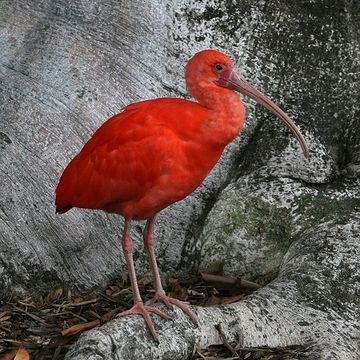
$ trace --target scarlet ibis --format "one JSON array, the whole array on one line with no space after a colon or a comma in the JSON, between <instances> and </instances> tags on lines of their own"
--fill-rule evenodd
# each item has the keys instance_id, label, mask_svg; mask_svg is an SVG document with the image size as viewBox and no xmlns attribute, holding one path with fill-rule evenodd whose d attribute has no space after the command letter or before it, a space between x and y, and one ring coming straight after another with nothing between
<instances>
[{"instance_id":1,"label":"scarlet ibis","mask_svg":"<svg viewBox=\"0 0 360 360\"><path fill-rule=\"evenodd\" d=\"M154 313L168 320L168 315L157 308L143 303L139 292L133 260L133 243L131 237L131 220L147 220L144 232L144 243L147 251L154 280L155 294L152 302L162 301L169 309L176 304L196 322L197 317L187 304L166 295L162 286L154 250L154 223L156 214L170 205L184 198L195 190L202 182L219 159L224 149L240 132L244 124L245 112L244 106L236 92L239 92L255 100L281 119L300 143L305 156L308 157L308 149L303 137L288 115L284 112L267 97L257 90L235 71L233 62L226 54L213 50L204 50L194 55L187 64L185 73L186 83L189 92L198 102L177 98L163 98L137 102L125 107L120 113L112 117L101 126L68 165L62 175L56 190L56 211L63 214L73 207L93 209L98 209L123 216L125 220L122 243L132 288L134 303L132 308L118 315L121 316L139 314L143 316L153 336L157 340L158 336L149 314Z\"/></svg>"}]
</instances>

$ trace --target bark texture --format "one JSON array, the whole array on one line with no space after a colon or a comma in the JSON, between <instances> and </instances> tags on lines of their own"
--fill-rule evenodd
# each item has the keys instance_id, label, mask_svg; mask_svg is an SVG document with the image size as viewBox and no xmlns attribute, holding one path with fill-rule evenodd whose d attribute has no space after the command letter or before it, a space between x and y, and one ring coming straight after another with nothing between
<instances>
[{"instance_id":1,"label":"bark texture","mask_svg":"<svg viewBox=\"0 0 360 360\"><path fill-rule=\"evenodd\" d=\"M354 302L357 283L359 278L358 259L354 256L359 250L358 238L360 234L360 226L352 224L338 225L326 223L303 233L301 237L291 245L282 263L276 280L239 303L222 307L196 308L199 319L199 326L195 327L187 317L179 310L172 314L174 321L154 320L160 335L160 344L156 346L144 325L143 320L136 317L113 321L84 335L67 355L66 359L82 360L89 359L188 359L194 350L223 342L214 326L220 324L229 341L237 342L242 347L257 347L265 345L272 347L282 347L292 345L299 345L299 356L305 359L357 359L359 354L358 345L358 325L356 321L358 314L358 306ZM347 266L338 266L338 254L342 254L342 262ZM340 280L343 285L340 289L336 283Z\"/></svg>"},{"instance_id":2,"label":"bark texture","mask_svg":"<svg viewBox=\"0 0 360 360\"><path fill-rule=\"evenodd\" d=\"M116 320L84 335L68 355L68 359L174 358L183 359L190 355L195 345L203 346L221 342L213 325L221 322L229 338L238 340L244 346L310 344L309 358L354 359L358 356L359 271L360 181L360 19L360 5L357 1L281 0L224 2L219 0L128 1L0 0L0 185L0 299L21 294L37 294L59 285L75 287L82 290L103 286L125 269L119 238L122 227L121 218L91 211L74 210L64 216L55 216L53 201L55 187L62 170L98 126L128 103L143 99L162 96L186 96L182 68L192 53L205 48L215 48L231 54L242 73L286 110L301 127L312 153L309 160L303 159L299 146L267 111L247 101L247 124L241 135L226 150L220 162L197 191L159 215L157 231L159 265L163 274L184 273L221 264L226 273L269 284L241 303L223 308L196 309L201 319L198 329L176 311L177 324L155 320L161 334L161 346L154 346L141 319ZM148 264L141 242L140 223L133 231L137 252L136 264L139 275L148 272Z\"/></svg>"}]
</instances>

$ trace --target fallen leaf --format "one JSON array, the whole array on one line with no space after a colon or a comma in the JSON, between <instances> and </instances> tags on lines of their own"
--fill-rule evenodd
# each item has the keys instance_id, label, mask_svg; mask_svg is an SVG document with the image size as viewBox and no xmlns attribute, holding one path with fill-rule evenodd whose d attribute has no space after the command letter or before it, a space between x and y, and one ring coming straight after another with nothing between
<instances>
[{"instance_id":1,"label":"fallen leaf","mask_svg":"<svg viewBox=\"0 0 360 360\"><path fill-rule=\"evenodd\" d=\"M55 348L59 348L63 347L67 344L72 341L72 338L70 337L59 335L50 340L49 344L49 348L53 349Z\"/></svg>"},{"instance_id":2,"label":"fallen leaf","mask_svg":"<svg viewBox=\"0 0 360 360\"><path fill-rule=\"evenodd\" d=\"M123 306L121 306L116 308L115 308L101 316L101 318L103 321L107 321L111 320L114 316L122 310L123 310Z\"/></svg>"},{"instance_id":3,"label":"fallen leaf","mask_svg":"<svg viewBox=\"0 0 360 360\"><path fill-rule=\"evenodd\" d=\"M204 292L200 292L196 290L192 289L189 289L188 291L188 295L199 298L201 299L206 297L206 294Z\"/></svg>"},{"instance_id":4,"label":"fallen leaf","mask_svg":"<svg viewBox=\"0 0 360 360\"><path fill-rule=\"evenodd\" d=\"M13 359L16 360L30 360L30 357L28 352L22 347L20 347L16 354L15 358Z\"/></svg>"},{"instance_id":5,"label":"fallen leaf","mask_svg":"<svg viewBox=\"0 0 360 360\"><path fill-rule=\"evenodd\" d=\"M224 297L222 300L221 304L226 305L226 304L230 304L238 301L242 299L243 297L244 299L244 294L238 294L240 295L236 295L229 297Z\"/></svg>"},{"instance_id":6,"label":"fallen leaf","mask_svg":"<svg viewBox=\"0 0 360 360\"><path fill-rule=\"evenodd\" d=\"M62 297L64 292L63 289L64 288L58 287L57 288L53 288L46 297L46 300L45 298L46 303L50 304L54 302Z\"/></svg>"},{"instance_id":7,"label":"fallen leaf","mask_svg":"<svg viewBox=\"0 0 360 360\"><path fill-rule=\"evenodd\" d=\"M119 287L114 285L110 285L109 287L112 291L116 292L114 291L118 291L121 289Z\"/></svg>"},{"instance_id":8,"label":"fallen leaf","mask_svg":"<svg viewBox=\"0 0 360 360\"><path fill-rule=\"evenodd\" d=\"M10 352L5 354L1 356L0 355L0 360L13 360L16 354L16 351L12 351Z\"/></svg>"},{"instance_id":9,"label":"fallen leaf","mask_svg":"<svg viewBox=\"0 0 360 360\"><path fill-rule=\"evenodd\" d=\"M180 300L185 301L188 299L188 289L184 287L181 285L179 280L175 278L171 277L169 279L169 283L171 287L171 289L170 296L176 298Z\"/></svg>"},{"instance_id":10,"label":"fallen leaf","mask_svg":"<svg viewBox=\"0 0 360 360\"><path fill-rule=\"evenodd\" d=\"M243 289L243 288L247 289L256 290L262 287L260 285L251 281L240 278L230 277L232 276L217 275L201 272L200 275L204 281L213 283L219 290L226 290Z\"/></svg>"},{"instance_id":11,"label":"fallen leaf","mask_svg":"<svg viewBox=\"0 0 360 360\"><path fill-rule=\"evenodd\" d=\"M8 353L0 357L0 360L30 360L30 357L28 352L21 346L17 351L15 350Z\"/></svg>"},{"instance_id":12,"label":"fallen leaf","mask_svg":"<svg viewBox=\"0 0 360 360\"><path fill-rule=\"evenodd\" d=\"M152 284L153 283L152 276L145 276L141 278L138 281L139 288L140 287L145 287Z\"/></svg>"},{"instance_id":13,"label":"fallen leaf","mask_svg":"<svg viewBox=\"0 0 360 360\"><path fill-rule=\"evenodd\" d=\"M106 289L105 292L106 295L111 296L113 294L113 290L109 289Z\"/></svg>"},{"instance_id":14,"label":"fallen leaf","mask_svg":"<svg viewBox=\"0 0 360 360\"><path fill-rule=\"evenodd\" d=\"M222 299L216 296L212 295L206 300L206 301L204 305L205 306L211 306L218 305L222 303Z\"/></svg>"},{"instance_id":15,"label":"fallen leaf","mask_svg":"<svg viewBox=\"0 0 360 360\"><path fill-rule=\"evenodd\" d=\"M100 323L101 323L99 319L96 319L96 320L89 322L79 324L71 326L71 327L62 331L62 335L65 336L71 336L79 333L83 331L91 329L100 325Z\"/></svg>"},{"instance_id":16,"label":"fallen leaf","mask_svg":"<svg viewBox=\"0 0 360 360\"><path fill-rule=\"evenodd\" d=\"M130 294L132 294L132 291L128 288L124 289L122 289L117 292L114 293L110 296L113 298L117 297L121 295Z\"/></svg>"},{"instance_id":17,"label":"fallen leaf","mask_svg":"<svg viewBox=\"0 0 360 360\"><path fill-rule=\"evenodd\" d=\"M8 315L9 315L9 311L2 311L4 312L0 312L0 319Z\"/></svg>"},{"instance_id":18,"label":"fallen leaf","mask_svg":"<svg viewBox=\"0 0 360 360\"><path fill-rule=\"evenodd\" d=\"M230 291L236 289L236 278L235 278L228 276L221 275L217 275L201 272L200 274L203 280L209 283L211 283L215 286L217 290L222 291Z\"/></svg>"}]
</instances>

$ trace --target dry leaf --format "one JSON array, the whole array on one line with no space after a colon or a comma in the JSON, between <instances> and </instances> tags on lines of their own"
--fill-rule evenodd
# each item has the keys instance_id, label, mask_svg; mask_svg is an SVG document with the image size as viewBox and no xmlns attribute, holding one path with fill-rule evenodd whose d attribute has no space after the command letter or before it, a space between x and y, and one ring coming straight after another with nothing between
<instances>
[{"instance_id":1,"label":"dry leaf","mask_svg":"<svg viewBox=\"0 0 360 360\"><path fill-rule=\"evenodd\" d=\"M171 289L170 296L176 298L180 300L185 301L188 299L188 289L182 286L177 278L170 277L169 279L169 283L171 287Z\"/></svg>"},{"instance_id":2,"label":"dry leaf","mask_svg":"<svg viewBox=\"0 0 360 360\"><path fill-rule=\"evenodd\" d=\"M122 289L117 292L114 293L110 296L113 298L117 297L121 295L130 294L132 294L132 291L128 288L124 289Z\"/></svg>"},{"instance_id":3,"label":"dry leaf","mask_svg":"<svg viewBox=\"0 0 360 360\"><path fill-rule=\"evenodd\" d=\"M11 319L11 315L6 315L8 316L0 317L0 322L3 322L8 320Z\"/></svg>"},{"instance_id":4,"label":"dry leaf","mask_svg":"<svg viewBox=\"0 0 360 360\"><path fill-rule=\"evenodd\" d=\"M22 347L20 347L16 354L15 358L13 359L16 360L30 360L30 357L28 352Z\"/></svg>"},{"instance_id":5,"label":"dry leaf","mask_svg":"<svg viewBox=\"0 0 360 360\"><path fill-rule=\"evenodd\" d=\"M108 287L110 288L109 289L114 292L118 291L121 289L117 286L112 285Z\"/></svg>"},{"instance_id":6,"label":"dry leaf","mask_svg":"<svg viewBox=\"0 0 360 360\"><path fill-rule=\"evenodd\" d=\"M13 360L16 354L16 351L12 351L8 353L7 353L2 356L0 356L0 360Z\"/></svg>"},{"instance_id":7,"label":"dry leaf","mask_svg":"<svg viewBox=\"0 0 360 360\"><path fill-rule=\"evenodd\" d=\"M211 295L206 301L204 305L205 306L211 306L218 305L222 303L222 299L214 295Z\"/></svg>"},{"instance_id":8,"label":"dry leaf","mask_svg":"<svg viewBox=\"0 0 360 360\"><path fill-rule=\"evenodd\" d=\"M105 314L101 316L101 319L104 321L108 321L110 320L118 313L122 310L123 310L123 306L119 306L121 307L118 307L114 309L113 309Z\"/></svg>"},{"instance_id":9,"label":"dry leaf","mask_svg":"<svg viewBox=\"0 0 360 360\"><path fill-rule=\"evenodd\" d=\"M238 301L242 299L243 297L244 299L244 294L241 294L237 295L229 297L224 297L222 300L221 304L226 305L226 304L230 304Z\"/></svg>"},{"instance_id":10,"label":"dry leaf","mask_svg":"<svg viewBox=\"0 0 360 360\"><path fill-rule=\"evenodd\" d=\"M57 300L58 300L62 297L64 290L63 292L63 288L59 287L52 289L46 297L46 302L48 303L52 303Z\"/></svg>"},{"instance_id":11,"label":"dry leaf","mask_svg":"<svg viewBox=\"0 0 360 360\"><path fill-rule=\"evenodd\" d=\"M152 276L145 276L143 277L138 280L138 283L139 287L144 287L152 284L153 283Z\"/></svg>"},{"instance_id":12,"label":"dry leaf","mask_svg":"<svg viewBox=\"0 0 360 360\"><path fill-rule=\"evenodd\" d=\"M192 297L196 297L201 299L206 297L206 294L204 292L200 292L194 289L189 289L188 292L188 294L192 296Z\"/></svg>"},{"instance_id":13,"label":"dry leaf","mask_svg":"<svg viewBox=\"0 0 360 360\"><path fill-rule=\"evenodd\" d=\"M0 319L8 315L9 313L9 311L2 311L4 312L0 312Z\"/></svg>"},{"instance_id":14,"label":"dry leaf","mask_svg":"<svg viewBox=\"0 0 360 360\"><path fill-rule=\"evenodd\" d=\"M22 347L20 347L18 351L15 350L8 353L0 357L0 360L30 360L30 357L27 351Z\"/></svg>"},{"instance_id":15,"label":"dry leaf","mask_svg":"<svg viewBox=\"0 0 360 360\"><path fill-rule=\"evenodd\" d=\"M91 329L100 325L100 323L101 323L99 319L96 319L96 320L89 322L79 324L72 326L69 328L62 331L62 335L65 336L71 336L79 333L83 331Z\"/></svg>"},{"instance_id":16,"label":"dry leaf","mask_svg":"<svg viewBox=\"0 0 360 360\"><path fill-rule=\"evenodd\" d=\"M113 294L113 290L109 289L107 289L106 288L105 293L107 296L111 296Z\"/></svg>"}]
</instances>

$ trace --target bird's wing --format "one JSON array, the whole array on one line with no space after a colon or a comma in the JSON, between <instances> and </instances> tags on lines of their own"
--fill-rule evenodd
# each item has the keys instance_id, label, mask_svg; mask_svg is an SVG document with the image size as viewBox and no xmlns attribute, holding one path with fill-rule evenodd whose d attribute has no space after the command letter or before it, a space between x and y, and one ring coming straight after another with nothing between
<instances>
[{"instance_id":1,"label":"bird's wing","mask_svg":"<svg viewBox=\"0 0 360 360\"><path fill-rule=\"evenodd\" d=\"M140 199L154 184L161 175L167 162L171 161L171 155L175 156L177 151L181 151L177 144L192 133L195 134L200 122L195 120L189 122L192 108L199 109L200 105L189 101L176 99L159 99L140 102L126 107L123 111L111 118L98 129L76 157L69 163L62 176L56 191L56 207L59 212L64 212L72 207L95 208L111 210L112 204L117 205L126 201Z\"/></svg>"}]
</instances>

